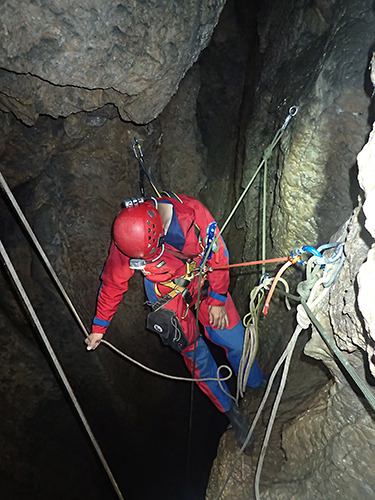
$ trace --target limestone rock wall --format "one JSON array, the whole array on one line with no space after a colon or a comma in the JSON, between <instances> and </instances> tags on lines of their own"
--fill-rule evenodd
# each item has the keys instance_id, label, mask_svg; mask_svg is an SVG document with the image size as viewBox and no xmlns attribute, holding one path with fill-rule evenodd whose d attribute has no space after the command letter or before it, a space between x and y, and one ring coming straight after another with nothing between
<instances>
[{"instance_id":1,"label":"limestone rock wall","mask_svg":"<svg viewBox=\"0 0 375 500\"><path fill-rule=\"evenodd\" d=\"M375 339L375 323L374 308L375 298L373 285L375 276L375 261L374 242L367 255L367 260L361 267L358 276L359 291L358 298L358 304L364 319L366 332L364 339L368 356L368 360L371 372L375 377L375 359L374 355ZM365 200L363 208L365 216L365 227L374 239L375 237L375 227L374 223L375 209L375 186L374 182L375 176L375 133L374 126L369 140L358 156L359 176L359 182L365 194Z\"/></svg>"},{"instance_id":2,"label":"limestone rock wall","mask_svg":"<svg viewBox=\"0 0 375 500\"><path fill-rule=\"evenodd\" d=\"M123 119L146 124L159 114L176 91L180 81L207 44L225 1L221 0L197 0L192 2L139 0L124 3L104 0L55 2L46 0L39 0L35 2L21 1L5 1L0 8L0 35L3 49L0 56L0 110L11 111L25 123L32 125L39 115L66 116L82 110L91 111L98 109L109 103L114 104Z\"/></svg>"},{"instance_id":3,"label":"limestone rock wall","mask_svg":"<svg viewBox=\"0 0 375 500\"><path fill-rule=\"evenodd\" d=\"M276 478L276 484L264 489L262 498L275 499L302 498L316 498L317 490L320 497L350 499L354 498L369 499L373 498L375 490L375 475L372 467L365 465L373 462L374 458L373 444L375 436L375 428L372 410L339 361L322 340L314 326L311 337L305 346L304 353L323 362L327 366L333 377L334 383L322 391L319 399L293 421L285 425L282 431L281 443L285 454L285 462ZM334 241L344 241L347 259L336 281L330 289L329 296L320 303L314 311L319 321L334 340L345 358L355 369L370 391L375 395L374 380L368 375L369 369L368 362L363 355L366 351L366 334L362 326L363 318L358 310L357 287L357 276L362 263L366 260L369 247L369 240L363 229L363 220L360 208L357 208L348 222L333 238Z\"/></svg>"},{"instance_id":4,"label":"limestone rock wall","mask_svg":"<svg viewBox=\"0 0 375 500\"><path fill-rule=\"evenodd\" d=\"M357 202L356 155L365 142L369 126L368 120L371 91L368 74L369 51L373 43L373 29L374 13L368 2L322 1L292 3L278 1L271 4L263 3L259 16L259 49L262 68L257 86L255 103L249 117L244 138L245 146L243 187L250 178L277 129L281 126L291 105L299 106L298 114L290 123L281 142L281 153L275 152L268 175L268 198L267 221L271 221L268 248L281 255L302 244L320 244L325 242L349 216ZM245 255L251 256L251 235L260 231L260 220L256 216L246 219L248 248ZM259 213L259 193L254 189L245 199L246 213Z\"/></svg>"},{"instance_id":5,"label":"limestone rock wall","mask_svg":"<svg viewBox=\"0 0 375 500\"><path fill-rule=\"evenodd\" d=\"M109 247L111 224L122 199L138 194L138 167L130 146L134 136L138 138L153 176L160 186L201 198L220 223L252 174L291 105L300 106L268 166L267 256L284 255L300 244L324 244L332 235L345 241L348 259L319 317L363 378L371 382L367 367L374 372L373 249L373 225L374 133L358 158L360 184L365 194L365 224L359 208L346 223L357 203L356 155L366 141L374 111L367 66L373 46L374 11L367 1L321 0L269 0L250 3L231 0L224 12L225 27L216 29L212 43L193 66L216 24L225 0L105 2L37 2L4 2L0 8L0 33L4 49L0 55L0 150L3 173L88 326L93 315L100 274ZM5 202L1 201L2 236L58 353L91 418L128 498L154 498L153 481L179 466L174 453L165 453L167 443L173 442L185 457L187 430L185 417L191 390L185 384L176 391L173 383L151 377L102 348L86 357L81 336L25 240ZM372 498L374 494L373 455L374 426L366 405L357 397L315 331L304 352L327 365L332 381L327 385L327 373L304 358L295 360L260 485L264 498L307 500L315 498ZM0 472L8 497L30 494L58 498L62 491L55 475L63 469L66 485L75 485L77 497L105 498L109 489L84 440L3 273L0 326L8 333L2 337L0 391L7 407L0 438L7 462ZM167 360L171 373L187 375L181 360L165 350L144 327L146 311L140 276L135 278L111 326L111 341L131 355L165 372ZM261 181L257 181L235 216L227 242L234 262L259 256ZM264 361L278 355L292 329L294 317L273 303L273 313L262 323L261 356ZM212 428L219 421L225 429L227 422L200 393L195 396L200 408L194 456L217 452L201 444L213 441ZM224 498L235 500L252 498L256 455L242 458ZM214 498L224 480L237 450L230 433L224 434L206 498ZM235 292L237 304L247 306L248 292L259 277L257 271L238 277ZM174 498L181 485L179 469L158 490L161 499ZM136 479L146 449L150 484ZM246 394L242 407L251 415L261 394ZM205 477L197 460L195 479L203 490ZM256 453L259 449L266 419L257 428ZM54 437L43 435L53 416ZM298 345L300 354L309 337L306 333ZM79 450L65 444L68 434ZM149 416L154 411L158 416L150 425Z\"/></svg>"},{"instance_id":6,"label":"limestone rock wall","mask_svg":"<svg viewBox=\"0 0 375 500\"><path fill-rule=\"evenodd\" d=\"M367 2L316 2L308 5L272 2L271 15L259 19L259 47L263 66L257 89L260 97L250 110L250 119L243 138L245 146L243 187L261 159L262 149L267 146L287 114L289 104L300 105L298 115L291 121L271 162L268 181L270 201L268 211L268 254L285 255L293 248L306 244L318 245L331 241L344 241L347 260L329 294L316 311L319 320L370 391L374 395L373 277L374 253L373 199L374 131L368 136L374 117L374 106L371 100L372 88L369 78L368 64L372 54L374 10ZM375 477L373 472L375 427L373 411L313 327L303 354L316 359L329 370L331 381L318 383L316 395L311 398L308 390L316 382L305 358L296 354L295 365L306 363L300 372L291 371L275 425L260 482L261 498L272 500L329 498L334 499L373 499L375 492ZM240 458L221 498L236 500L254 498L254 480L260 448L271 407L271 402L255 431L256 441L253 456ZM261 350L276 358L293 331L285 310L274 304L271 314L261 325ZM212 472L206 499L216 499L237 454L230 433L225 433ZM260 221L252 215L259 213L259 194L261 182L257 182L258 192L245 199L246 210L236 220L246 231L245 257L254 257L253 234L259 234ZM256 391L249 391L242 404L243 409L253 418L260 398ZM305 394L305 409L301 405L299 414L292 414L299 394ZM252 281L242 277L239 290L250 290ZM281 324L278 343L272 340L277 324ZM303 275L295 271L288 275L298 282ZM359 184L363 190L364 199L358 204ZM290 25L298 27L291 34Z\"/></svg>"},{"instance_id":7,"label":"limestone rock wall","mask_svg":"<svg viewBox=\"0 0 375 500\"><path fill-rule=\"evenodd\" d=\"M273 500L329 498L350 500L354 498L373 499L375 492L375 476L372 464L375 457L373 446L375 436L374 411L337 358L331 352L314 326L311 335L304 348L304 354L323 363L329 370L332 380L321 387L312 399L309 391L317 382L312 371L306 365L303 371L296 372L297 359L288 377L287 385L279 411L260 483L261 498ZM330 287L328 296L312 311L339 348L342 355L356 371L371 394L375 396L374 370L373 359L373 340L370 320L372 312L371 303L373 267L372 263L373 239L365 228L365 215L359 205L350 218L330 240L345 242L346 260L334 284ZM261 445L256 443L254 455L250 458L243 456L236 466L231 480L222 497L233 500L254 498L254 480ZM223 442L211 474L211 480L206 499L215 499L228 474L237 452L230 440L230 436L226 436ZM372 169L374 149L373 131L369 141L358 156L363 181L364 172ZM244 410L254 417L260 395L250 390L243 403ZM265 408L263 422L256 427L256 437L262 441L273 398ZM305 407L295 414L299 394L304 396ZM367 188L364 206L371 206L373 193Z\"/></svg>"},{"instance_id":8,"label":"limestone rock wall","mask_svg":"<svg viewBox=\"0 0 375 500\"><path fill-rule=\"evenodd\" d=\"M375 476L373 468L366 465L373 463L374 457L373 443L375 438L375 428L372 409L353 383L340 363L331 353L314 327L311 339L306 345L304 352L311 357L321 360L330 370L335 382L317 404L297 417L292 424L286 425L282 434L282 446L286 456L286 462L276 480L277 484L264 491L262 498L276 499L299 498L315 498L318 490L320 497L350 499L354 498L371 499L375 494ZM371 392L375 395L374 380L368 372L374 372L373 357L373 344L371 324L366 318L371 318L370 305L372 290L370 283L374 270L372 262L373 240L363 226L370 226L372 213L368 208L373 202L372 182L364 183L366 172L372 171L374 150L373 131L368 142L358 156L361 185L366 186L363 213L361 207L357 208L350 219L334 237L334 241L345 241L345 252L347 259L337 281L332 287L328 298L318 306L316 313L320 322L333 338L345 357L355 369ZM368 360L362 355L368 351Z\"/></svg>"},{"instance_id":9,"label":"limestone rock wall","mask_svg":"<svg viewBox=\"0 0 375 500\"><path fill-rule=\"evenodd\" d=\"M141 144L147 166L159 186L198 197L206 182L207 148L203 143L197 117L197 107L202 81L207 80L207 70L196 65L188 70L175 95L167 105L166 86L151 99L140 97L141 114L166 106L157 119L141 117L149 122L143 126L121 119L127 116L122 106L127 98L110 88L91 89L45 81L38 77L4 70L1 80L0 147L3 174L88 329L94 312L96 296L111 237L111 225L123 199L139 195L139 169L131 147L134 135ZM155 487L162 499L174 499L184 480L180 464L184 462L188 429L187 407L190 400L190 387L150 375L104 348L90 354L85 351L81 332L70 316L17 224L10 208L1 197L1 237L60 361L71 383L122 489L128 498L154 498ZM76 497L106 498L111 488L84 437L45 358L37 337L25 318L4 271L1 275L1 328L8 333L2 337L1 351L0 391L4 398L4 416L0 441L7 459L0 471L0 482L4 497L62 498L74 488ZM160 371L183 376L187 373L181 358L161 345L159 339L145 329L146 308L141 276L135 276L110 328L109 340L132 357ZM227 422L203 395L197 393L195 400L200 409L193 440L203 435L207 446L199 447L193 442L199 475L193 486L192 496L203 495L218 437ZM243 77L240 73L231 84L239 93L235 102L228 97L232 113L238 114ZM241 39L234 24L230 36L219 37L222 50L221 65L225 66L227 40ZM98 66L94 50L90 51L93 59L86 59L87 69L95 67L98 78L106 74L106 66ZM148 459L151 481L140 480L138 472L144 462L144 453L150 455ZM235 145L238 123L225 123L225 133L231 131L231 149ZM233 190L229 183L217 193L223 205ZM145 63L145 92L158 78L148 76L149 66ZM210 15L216 19L223 3L216 2ZM58 465L65 479L63 485L55 478ZM202 2L194 12L197 16L210 6ZM144 33L144 26L137 21L133 33ZM219 171L226 166L224 157L215 163ZM146 196L155 195L146 180ZM48 56L56 45L52 41L44 56ZM191 44L202 44L192 32ZM208 206L214 214L217 207L208 199ZM53 419L53 435L45 433ZM134 50L142 52L143 37ZM173 443L173 451L167 452L166 442ZM175 479L164 476L166 466ZM188 17L173 22L196 22ZM206 113L208 108L203 100L200 110ZM179 3L176 9L193 8ZM181 33L174 37L177 43L185 34ZM22 40L13 39L19 49ZM216 110L210 111L213 124ZM214 102L222 95L217 90ZM33 10L39 3L27 6ZM128 9L137 9L134 2ZM189 58L195 56L189 48ZM173 425L165 425L171 418ZM237 47L237 58L242 57Z\"/></svg>"}]
</instances>

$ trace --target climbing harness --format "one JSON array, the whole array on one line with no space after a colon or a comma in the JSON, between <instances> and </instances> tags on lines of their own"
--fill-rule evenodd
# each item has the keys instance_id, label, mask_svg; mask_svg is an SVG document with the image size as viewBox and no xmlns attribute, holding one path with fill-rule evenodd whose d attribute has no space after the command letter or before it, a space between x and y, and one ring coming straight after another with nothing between
<instances>
[{"instance_id":1,"label":"climbing harness","mask_svg":"<svg viewBox=\"0 0 375 500\"><path fill-rule=\"evenodd\" d=\"M209 228L204 251L201 262L197 268L191 275L194 277L198 276L199 281L198 288L198 295L197 308L199 313L201 290L204 277L207 272L206 263L218 245L218 239L223 232L263 166L266 166L274 148L281 138L282 134L290 120L298 111L298 107L294 106L289 109L289 114L283 125L276 134L274 139L265 152L263 158L256 171L244 190L222 227L221 231L215 236L216 227ZM86 337L90 336L83 324L76 310L51 265L46 255L35 236L6 183L1 173L0 174L1 187L7 195L39 254L43 262L73 315ZM217 380L218 382L228 380L232 374L230 368L225 365L218 368L217 374L217 378L195 379L194 375L195 369L195 360L196 350L194 347L193 374L192 378L174 377L159 373L152 370L137 362L123 353L103 339L101 342L110 347L123 356L148 371L176 380L185 380L192 382L203 380ZM134 138L133 145L133 151L140 168L140 188L142 199L145 193L144 183L145 174L158 197L161 197L161 193L157 187L151 175L147 170L145 166L142 150L136 138ZM174 329L174 337L177 341L181 339L179 336L179 329L177 324L171 317L170 324ZM111 477L110 471L107 467L106 471L110 478L118 496L122 498L121 494L115 482ZM220 377L220 371L225 366L230 372L226 378ZM198 328L198 313L196 316L196 333L194 343L196 347ZM5 255L2 250L2 255L4 260L10 269L11 264ZM265 237L263 245L264 250L261 256L265 256ZM192 414L190 411L190 423L191 425ZM38 325L37 317L34 324ZM133 264L139 267L139 262ZM105 461L103 456L103 465L105 465ZM178 293L183 293L175 288ZM99 450L95 447L99 455ZM265 217L265 208L263 218ZM261 259L265 262L265 258Z\"/></svg>"}]
</instances>

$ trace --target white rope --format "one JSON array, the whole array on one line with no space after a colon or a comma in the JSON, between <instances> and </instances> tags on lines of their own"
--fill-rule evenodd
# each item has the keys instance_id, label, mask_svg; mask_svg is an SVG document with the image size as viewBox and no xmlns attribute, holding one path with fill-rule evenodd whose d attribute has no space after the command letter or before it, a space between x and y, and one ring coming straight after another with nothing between
<instances>
[{"instance_id":1,"label":"white rope","mask_svg":"<svg viewBox=\"0 0 375 500\"><path fill-rule=\"evenodd\" d=\"M89 338L89 333L83 323L73 303L69 297L65 289L54 270L47 256L17 202L7 184L1 172L0 173L0 183L2 188L8 197L23 225L35 246L52 278L65 300L68 307L72 313L85 336ZM218 369L218 378L195 379L182 377L177 377L162 373L147 367L124 353L117 348L113 344L103 339L99 342L106 345L123 357L128 360L147 371L165 378L180 381L188 381L192 382L205 381L213 381L224 382L230 379L233 373L230 367L226 365L221 365ZM220 378L219 374L223 367L227 369L229 373L226 377Z\"/></svg>"},{"instance_id":2,"label":"white rope","mask_svg":"<svg viewBox=\"0 0 375 500\"><path fill-rule=\"evenodd\" d=\"M3 245L0 239L0 252L5 264L9 271L11 277L21 297L24 304L27 309L36 328L63 383L69 396L88 435L101 462L106 472L119 499L123 500L123 497L105 458L85 416L61 366L45 333L32 305L11 262Z\"/></svg>"},{"instance_id":3,"label":"white rope","mask_svg":"<svg viewBox=\"0 0 375 500\"><path fill-rule=\"evenodd\" d=\"M260 482L260 478L264 460L278 409L284 390L291 360L298 337L302 330L306 329L310 326L310 322L305 321L305 318L301 319L301 315L297 315L297 320L298 324L284 352L285 365L284 366L282 376L276 397L269 420L265 436L263 441L258 463L257 468L254 485L255 491L255 496L256 500L260 500L260 490L259 486ZM325 296L328 293L329 289L325 288L317 295L319 289L327 279L324 278L320 278L315 283L310 293L307 303L314 308ZM266 393L268 397L272 387L271 379L268 384ZM274 375L272 383L276 375L275 368L273 372ZM254 428L257 422L256 420Z\"/></svg>"},{"instance_id":4,"label":"white rope","mask_svg":"<svg viewBox=\"0 0 375 500\"><path fill-rule=\"evenodd\" d=\"M190 377L184 377L174 376L164 373L155 370L146 366L132 358L120 350L109 342L105 340L101 340L100 344L101 343L106 345L118 354L128 360L135 364L139 367L150 373L169 379L179 381L193 382L208 381L217 381L220 385L220 382L224 382L230 379L233 373L230 367L226 365L222 365L218 367L217 374L217 378L200 378L194 379ZM219 377L220 371L224 368L228 370L229 374L225 377Z\"/></svg>"},{"instance_id":5,"label":"white rope","mask_svg":"<svg viewBox=\"0 0 375 500\"><path fill-rule=\"evenodd\" d=\"M27 220L13 195L6 182L1 172L0 173L0 183L2 188L8 197L23 225L35 246L46 267L63 297L86 337L90 336L89 335L80 317L53 268L49 260Z\"/></svg>"},{"instance_id":6,"label":"white rope","mask_svg":"<svg viewBox=\"0 0 375 500\"><path fill-rule=\"evenodd\" d=\"M308 328L311 322L307 317L307 313L303 310L302 314L299 309L297 316L298 324L292 336L285 349L274 368L270 376L266 390L245 440L236 457L216 500L220 500L238 461L251 438L262 413L271 391L276 376L282 364L285 362L281 379L277 394L275 399L260 453L254 482L255 496L256 500L260 500L260 491L259 487L262 468L272 430L276 417L277 412L285 387L291 359L298 337L302 330ZM325 276L318 279L311 290L307 303L311 308L315 308L318 303L324 298L329 291L329 287L324 287L331 276ZM323 285L323 290L318 295L319 289ZM334 268L330 274L335 272Z\"/></svg>"}]
</instances>

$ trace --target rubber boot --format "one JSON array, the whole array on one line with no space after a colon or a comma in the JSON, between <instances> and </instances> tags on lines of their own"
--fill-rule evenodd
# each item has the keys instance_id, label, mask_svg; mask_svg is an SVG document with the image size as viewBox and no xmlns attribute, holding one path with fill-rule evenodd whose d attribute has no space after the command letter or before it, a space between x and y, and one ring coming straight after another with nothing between
<instances>
[{"instance_id":1,"label":"rubber boot","mask_svg":"<svg viewBox=\"0 0 375 500\"><path fill-rule=\"evenodd\" d=\"M233 402L230 410L225 413L229 420L233 429L238 446L241 447L245 441L248 435L250 429L250 425L248 421L246 416L241 412L238 406ZM254 442L254 437L252 434L251 436L244 450L243 450L246 455L250 454L253 448Z\"/></svg>"}]
</instances>

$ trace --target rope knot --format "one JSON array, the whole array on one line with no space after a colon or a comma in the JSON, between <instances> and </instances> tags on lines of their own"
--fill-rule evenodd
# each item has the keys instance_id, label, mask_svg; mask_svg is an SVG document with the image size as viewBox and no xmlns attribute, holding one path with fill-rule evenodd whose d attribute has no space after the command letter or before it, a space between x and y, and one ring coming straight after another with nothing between
<instances>
[{"instance_id":1,"label":"rope knot","mask_svg":"<svg viewBox=\"0 0 375 500\"><path fill-rule=\"evenodd\" d=\"M274 145L272 144L265 148L263 155L263 160L266 162L271 158L274 147Z\"/></svg>"},{"instance_id":2,"label":"rope knot","mask_svg":"<svg viewBox=\"0 0 375 500\"><path fill-rule=\"evenodd\" d=\"M299 325L302 329L306 329L310 327L311 322L302 304L298 304L297 309L297 314L296 318Z\"/></svg>"}]
</instances>

